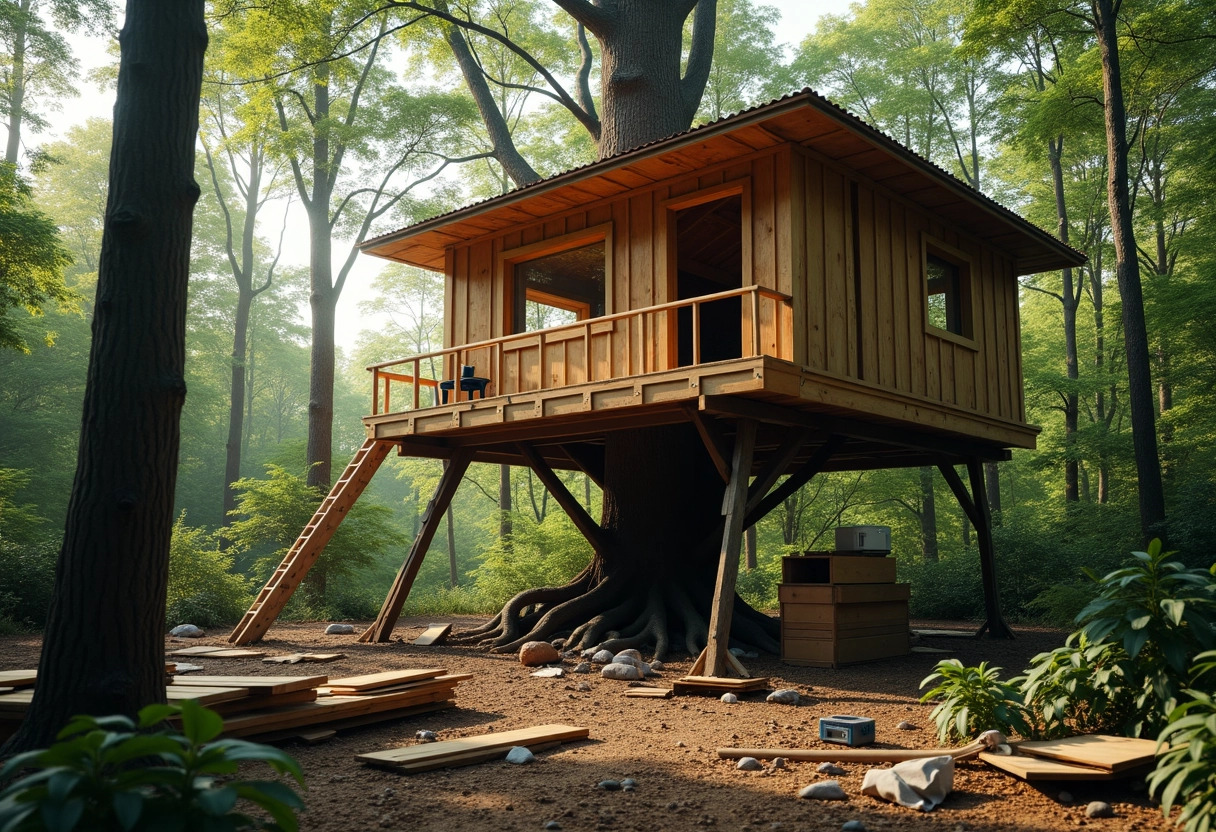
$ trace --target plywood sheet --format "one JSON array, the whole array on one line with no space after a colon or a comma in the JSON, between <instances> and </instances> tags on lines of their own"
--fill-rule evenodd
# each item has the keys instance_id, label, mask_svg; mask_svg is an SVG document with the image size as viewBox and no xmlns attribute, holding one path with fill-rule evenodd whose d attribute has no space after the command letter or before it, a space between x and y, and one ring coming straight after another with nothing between
<instances>
[{"instance_id":1,"label":"plywood sheet","mask_svg":"<svg viewBox=\"0 0 1216 832\"><path fill-rule=\"evenodd\" d=\"M666 699L671 698L673 694L673 690L669 688L659 688L640 687L636 688L628 688L624 694L625 697L636 698L657 698Z\"/></svg>"},{"instance_id":2,"label":"plywood sheet","mask_svg":"<svg viewBox=\"0 0 1216 832\"><path fill-rule=\"evenodd\" d=\"M357 760L375 766L395 768L403 764L412 764L424 761L443 761L478 752L493 750L505 750L515 746L527 746L582 739L589 737L589 728L557 724L549 724L524 729L486 734L480 736L384 750L355 756Z\"/></svg>"},{"instance_id":3,"label":"plywood sheet","mask_svg":"<svg viewBox=\"0 0 1216 832\"><path fill-rule=\"evenodd\" d=\"M37 670L10 670L8 671L0 671L0 686L18 688L32 686L36 682Z\"/></svg>"},{"instance_id":4,"label":"plywood sheet","mask_svg":"<svg viewBox=\"0 0 1216 832\"><path fill-rule=\"evenodd\" d=\"M188 678L174 679L173 686L183 685L194 687L245 687L251 694L258 695L278 694L322 686L327 682L328 677L323 675L303 676L201 676L192 675Z\"/></svg>"},{"instance_id":5,"label":"plywood sheet","mask_svg":"<svg viewBox=\"0 0 1216 832\"><path fill-rule=\"evenodd\" d=\"M292 664L303 662L318 663L326 663L345 658L346 654L342 653L295 653L291 654L262 658L264 663L269 663Z\"/></svg>"},{"instance_id":6,"label":"plywood sheet","mask_svg":"<svg viewBox=\"0 0 1216 832\"><path fill-rule=\"evenodd\" d=\"M419 689L376 695L322 697L313 702L268 709L224 719L224 735L239 737L264 734L307 726L331 725L353 719L379 715L384 719L413 712L416 708L450 700L452 696L455 682L445 683L437 679L435 684Z\"/></svg>"},{"instance_id":7,"label":"plywood sheet","mask_svg":"<svg viewBox=\"0 0 1216 832\"><path fill-rule=\"evenodd\" d=\"M185 656L204 657L210 659L225 659L258 658L266 655L265 651L261 651L242 648L230 648L214 646L197 646L167 652L172 656Z\"/></svg>"},{"instance_id":8,"label":"plywood sheet","mask_svg":"<svg viewBox=\"0 0 1216 832\"><path fill-rule=\"evenodd\" d=\"M1056 740L1030 741L1019 743L1018 753L1092 767L1116 773L1148 764L1154 760L1157 746L1156 740L1102 735L1083 735Z\"/></svg>"},{"instance_id":9,"label":"plywood sheet","mask_svg":"<svg viewBox=\"0 0 1216 832\"><path fill-rule=\"evenodd\" d=\"M738 693L765 689L769 687L767 678L743 679L716 677L694 676L687 676L673 683L673 689L676 695L691 694L710 694L731 692Z\"/></svg>"},{"instance_id":10,"label":"plywood sheet","mask_svg":"<svg viewBox=\"0 0 1216 832\"><path fill-rule=\"evenodd\" d=\"M1008 756L982 752L978 758L1001 770L1027 781L1103 780L1112 780L1117 776L1113 772L1053 760L1025 755Z\"/></svg>"},{"instance_id":11,"label":"plywood sheet","mask_svg":"<svg viewBox=\"0 0 1216 832\"><path fill-rule=\"evenodd\" d=\"M173 684L166 687L166 700L171 704L182 701L191 700L201 705L212 705L247 698L251 692L245 687L232 687L196 686Z\"/></svg>"},{"instance_id":12,"label":"plywood sheet","mask_svg":"<svg viewBox=\"0 0 1216 832\"><path fill-rule=\"evenodd\" d=\"M440 642L445 639L451 630L453 624L447 623L445 624L430 624L427 629L414 640L413 644L417 646L429 646Z\"/></svg>"},{"instance_id":13,"label":"plywood sheet","mask_svg":"<svg viewBox=\"0 0 1216 832\"><path fill-rule=\"evenodd\" d=\"M397 670L331 680L328 686L334 693L356 692L382 688L435 678L443 674L445 670L439 669L420 669Z\"/></svg>"}]
</instances>

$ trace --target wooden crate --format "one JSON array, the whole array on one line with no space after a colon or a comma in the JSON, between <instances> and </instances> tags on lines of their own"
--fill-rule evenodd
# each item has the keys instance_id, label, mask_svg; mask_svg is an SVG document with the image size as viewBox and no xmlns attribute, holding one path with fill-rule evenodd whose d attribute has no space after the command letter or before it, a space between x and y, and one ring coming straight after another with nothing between
<instances>
[{"instance_id":1,"label":"wooden crate","mask_svg":"<svg viewBox=\"0 0 1216 832\"><path fill-rule=\"evenodd\" d=\"M885 634L852 636L837 638L799 638L791 634L782 634L782 661L788 664L821 667L837 667L906 655L909 649L908 630L905 626Z\"/></svg>"},{"instance_id":2,"label":"wooden crate","mask_svg":"<svg viewBox=\"0 0 1216 832\"><path fill-rule=\"evenodd\" d=\"M779 600L783 603L795 602L821 604L828 603L843 604L890 601L907 601L910 597L910 584L860 584L833 586L785 584L779 585Z\"/></svg>"},{"instance_id":3,"label":"wooden crate","mask_svg":"<svg viewBox=\"0 0 1216 832\"><path fill-rule=\"evenodd\" d=\"M791 584L893 584L896 577L896 562L894 557L839 555L814 555L784 557L782 566L783 582Z\"/></svg>"}]
</instances>

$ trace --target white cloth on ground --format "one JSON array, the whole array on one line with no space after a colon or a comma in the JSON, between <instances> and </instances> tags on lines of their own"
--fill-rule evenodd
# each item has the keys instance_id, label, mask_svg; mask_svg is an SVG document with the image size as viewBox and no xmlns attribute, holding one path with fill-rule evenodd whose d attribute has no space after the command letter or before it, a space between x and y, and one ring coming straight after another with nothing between
<instances>
[{"instance_id":1,"label":"white cloth on ground","mask_svg":"<svg viewBox=\"0 0 1216 832\"><path fill-rule=\"evenodd\" d=\"M950 755L903 761L888 769L871 769L866 772L862 786L862 793L900 804L906 807L928 812L941 803L953 788L954 760Z\"/></svg>"}]
</instances>

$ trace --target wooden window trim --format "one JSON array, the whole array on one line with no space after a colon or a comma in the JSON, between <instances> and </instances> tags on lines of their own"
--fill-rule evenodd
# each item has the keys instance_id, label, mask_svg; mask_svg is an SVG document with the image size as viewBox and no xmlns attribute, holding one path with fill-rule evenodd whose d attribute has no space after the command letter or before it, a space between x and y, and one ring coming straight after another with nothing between
<instances>
[{"instance_id":1,"label":"wooden window trim","mask_svg":"<svg viewBox=\"0 0 1216 832\"><path fill-rule=\"evenodd\" d=\"M978 351L974 283L974 258L970 254L926 233L921 233L921 267L924 326L926 334ZM959 334L933 325L929 322L928 305L929 292L928 281L928 255L933 255L954 265L959 268L959 295L960 315L964 332Z\"/></svg>"},{"instance_id":2,"label":"wooden window trim","mask_svg":"<svg viewBox=\"0 0 1216 832\"><path fill-rule=\"evenodd\" d=\"M613 261L614 257L613 236L613 222L607 222L583 229L503 251L497 257L496 268L508 299L515 299L515 265L549 255L583 247L602 241L605 250L604 277L604 315L614 314ZM529 290L525 297L577 313L580 321L590 317L590 309L588 305L585 317L574 304L583 305L562 297L562 304L532 296L535 290ZM509 333L514 331L514 301L503 304L502 332Z\"/></svg>"},{"instance_id":3,"label":"wooden window trim","mask_svg":"<svg viewBox=\"0 0 1216 832\"><path fill-rule=\"evenodd\" d=\"M667 296L661 302L675 301L677 273L676 213L681 210L736 195L741 197L742 262L742 285L746 287L754 284L752 246L752 207L751 202L752 184L750 175L659 201L659 210L663 212L664 222L661 227L665 233L663 265L666 273L661 282L666 288Z\"/></svg>"}]
</instances>

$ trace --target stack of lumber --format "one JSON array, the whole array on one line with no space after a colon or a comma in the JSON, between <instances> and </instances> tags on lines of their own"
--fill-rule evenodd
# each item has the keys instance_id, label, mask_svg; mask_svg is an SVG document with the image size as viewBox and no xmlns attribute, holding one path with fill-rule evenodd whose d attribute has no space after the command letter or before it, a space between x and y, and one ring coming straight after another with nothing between
<instances>
[{"instance_id":1,"label":"stack of lumber","mask_svg":"<svg viewBox=\"0 0 1216 832\"><path fill-rule=\"evenodd\" d=\"M590 729L565 725L551 724L454 740L395 748L357 755L355 759L366 764L403 773L410 773L461 766L502 759L512 747L521 746L529 748L533 752L569 741L588 738Z\"/></svg>"},{"instance_id":2,"label":"stack of lumber","mask_svg":"<svg viewBox=\"0 0 1216 832\"><path fill-rule=\"evenodd\" d=\"M269 739L287 738L318 729L334 730L453 707L456 684L473 677L469 674L447 674L443 669L409 669L331 680L326 675L296 676L230 675L173 677L165 689L169 703L193 700L224 716L224 736ZM13 689L0 695L0 737L16 729L32 698L36 675L33 671L8 671L0 673L0 686Z\"/></svg>"},{"instance_id":3,"label":"stack of lumber","mask_svg":"<svg viewBox=\"0 0 1216 832\"><path fill-rule=\"evenodd\" d=\"M1157 743L1153 740L1101 735L1081 735L1057 740L1029 741L1014 744L1014 755L1006 756L985 752L980 754L980 759L1001 770L1028 781L1097 780L1112 780L1138 772L1154 762Z\"/></svg>"}]
</instances>

